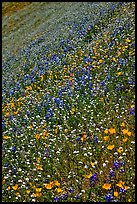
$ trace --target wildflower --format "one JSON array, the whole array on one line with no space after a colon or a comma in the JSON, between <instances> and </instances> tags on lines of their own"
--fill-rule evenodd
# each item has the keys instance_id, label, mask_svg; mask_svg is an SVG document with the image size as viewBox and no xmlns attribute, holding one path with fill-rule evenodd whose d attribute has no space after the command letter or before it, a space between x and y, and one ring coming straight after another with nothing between
<instances>
[{"instance_id":1,"label":"wildflower","mask_svg":"<svg viewBox=\"0 0 137 204\"><path fill-rule=\"evenodd\" d=\"M53 200L54 203L54 201L57 202L61 199L59 198L61 197L55 196Z\"/></svg>"},{"instance_id":2,"label":"wildflower","mask_svg":"<svg viewBox=\"0 0 137 204\"><path fill-rule=\"evenodd\" d=\"M70 112L72 113L70 114L74 114L75 110L75 108L73 107Z\"/></svg>"},{"instance_id":3,"label":"wildflower","mask_svg":"<svg viewBox=\"0 0 137 204\"><path fill-rule=\"evenodd\" d=\"M130 136L131 136L132 133L131 132L127 132L127 135Z\"/></svg>"},{"instance_id":4,"label":"wildflower","mask_svg":"<svg viewBox=\"0 0 137 204\"><path fill-rule=\"evenodd\" d=\"M110 174L109 172L110 176L111 177L115 176L115 174L113 170L110 170Z\"/></svg>"},{"instance_id":5,"label":"wildflower","mask_svg":"<svg viewBox=\"0 0 137 204\"><path fill-rule=\"evenodd\" d=\"M120 180L118 184L115 185L119 187L121 188L124 188L124 186L123 186L125 182L123 182Z\"/></svg>"},{"instance_id":6,"label":"wildflower","mask_svg":"<svg viewBox=\"0 0 137 204\"><path fill-rule=\"evenodd\" d=\"M16 192L16 196L19 197L20 193L18 192Z\"/></svg>"},{"instance_id":7,"label":"wildflower","mask_svg":"<svg viewBox=\"0 0 137 204\"><path fill-rule=\"evenodd\" d=\"M45 184L45 188L50 190L50 188L51 190L53 186L50 184Z\"/></svg>"},{"instance_id":8,"label":"wildflower","mask_svg":"<svg viewBox=\"0 0 137 204\"><path fill-rule=\"evenodd\" d=\"M42 138L44 139L48 136L48 132L46 130L44 131L43 132Z\"/></svg>"},{"instance_id":9,"label":"wildflower","mask_svg":"<svg viewBox=\"0 0 137 204\"><path fill-rule=\"evenodd\" d=\"M94 138L94 143L97 144L98 142L98 137L96 135Z\"/></svg>"},{"instance_id":10,"label":"wildflower","mask_svg":"<svg viewBox=\"0 0 137 204\"><path fill-rule=\"evenodd\" d=\"M43 165L39 165L35 167L38 169L36 170L43 170L42 166L43 168Z\"/></svg>"},{"instance_id":11,"label":"wildflower","mask_svg":"<svg viewBox=\"0 0 137 204\"><path fill-rule=\"evenodd\" d=\"M96 181L97 177L96 174L94 174L90 177L90 181Z\"/></svg>"},{"instance_id":12,"label":"wildflower","mask_svg":"<svg viewBox=\"0 0 137 204\"><path fill-rule=\"evenodd\" d=\"M125 124L126 123L122 122L121 127L125 127Z\"/></svg>"},{"instance_id":13,"label":"wildflower","mask_svg":"<svg viewBox=\"0 0 137 204\"><path fill-rule=\"evenodd\" d=\"M116 146L114 145L110 145L106 148L109 150L111 150Z\"/></svg>"},{"instance_id":14,"label":"wildflower","mask_svg":"<svg viewBox=\"0 0 137 204\"><path fill-rule=\"evenodd\" d=\"M128 130L124 129L122 131L124 135L128 133Z\"/></svg>"},{"instance_id":15,"label":"wildflower","mask_svg":"<svg viewBox=\"0 0 137 204\"><path fill-rule=\"evenodd\" d=\"M108 190L111 188L111 184L105 183L102 187L103 189Z\"/></svg>"},{"instance_id":16,"label":"wildflower","mask_svg":"<svg viewBox=\"0 0 137 204\"><path fill-rule=\"evenodd\" d=\"M123 138L123 142L127 142L128 140L128 138Z\"/></svg>"},{"instance_id":17,"label":"wildflower","mask_svg":"<svg viewBox=\"0 0 137 204\"><path fill-rule=\"evenodd\" d=\"M42 193L36 192L35 194L34 192L34 197L41 197L42 195Z\"/></svg>"},{"instance_id":18,"label":"wildflower","mask_svg":"<svg viewBox=\"0 0 137 204\"><path fill-rule=\"evenodd\" d=\"M132 41L128 39L126 39L126 43L127 41L128 43Z\"/></svg>"},{"instance_id":19,"label":"wildflower","mask_svg":"<svg viewBox=\"0 0 137 204\"><path fill-rule=\"evenodd\" d=\"M122 72L121 72L116 73L120 76L121 74L122 76Z\"/></svg>"},{"instance_id":20,"label":"wildflower","mask_svg":"<svg viewBox=\"0 0 137 204\"><path fill-rule=\"evenodd\" d=\"M107 128L104 132L104 133L108 134L108 130Z\"/></svg>"},{"instance_id":21,"label":"wildflower","mask_svg":"<svg viewBox=\"0 0 137 204\"><path fill-rule=\"evenodd\" d=\"M116 132L114 128L110 128L109 130L110 134L115 134Z\"/></svg>"},{"instance_id":22,"label":"wildflower","mask_svg":"<svg viewBox=\"0 0 137 204\"><path fill-rule=\"evenodd\" d=\"M29 126L27 127L31 129L34 127L31 125Z\"/></svg>"},{"instance_id":23,"label":"wildflower","mask_svg":"<svg viewBox=\"0 0 137 204\"><path fill-rule=\"evenodd\" d=\"M61 193L62 191L62 189L61 188L57 188L56 191L57 193Z\"/></svg>"},{"instance_id":24,"label":"wildflower","mask_svg":"<svg viewBox=\"0 0 137 204\"><path fill-rule=\"evenodd\" d=\"M37 140L40 138L40 134L36 134L35 136L35 140L36 138Z\"/></svg>"},{"instance_id":25,"label":"wildflower","mask_svg":"<svg viewBox=\"0 0 137 204\"><path fill-rule=\"evenodd\" d=\"M8 186L8 190L11 190L11 188L12 187Z\"/></svg>"},{"instance_id":26,"label":"wildflower","mask_svg":"<svg viewBox=\"0 0 137 204\"><path fill-rule=\"evenodd\" d=\"M120 153L123 152L123 147L118 147L120 148L116 150Z\"/></svg>"},{"instance_id":27,"label":"wildflower","mask_svg":"<svg viewBox=\"0 0 137 204\"><path fill-rule=\"evenodd\" d=\"M9 139L11 137L7 136L3 136L4 139Z\"/></svg>"},{"instance_id":28,"label":"wildflower","mask_svg":"<svg viewBox=\"0 0 137 204\"><path fill-rule=\"evenodd\" d=\"M26 193L29 194L30 194L30 190L26 190Z\"/></svg>"},{"instance_id":29,"label":"wildflower","mask_svg":"<svg viewBox=\"0 0 137 204\"><path fill-rule=\"evenodd\" d=\"M42 189L43 188L35 188L36 193L40 193Z\"/></svg>"},{"instance_id":30,"label":"wildflower","mask_svg":"<svg viewBox=\"0 0 137 204\"><path fill-rule=\"evenodd\" d=\"M104 139L106 141L108 141L109 137L110 136L105 136Z\"/></svg>"},{"instance_id":31,"label":"wildflower","mask_svg":"<svg viewBox=\"0 0 137 204\"><path fill-rule=\"evenodd\" d=\"M111 194L110 193L106 195L106 202L110 202L113 198Z\"/></svg>"},{"instance_id":32,"label":"wildflower","mask_svg":"<svg viewBox=\"0 0 137 204\"><path fill-rule=\"evenodd\" d=\"M16 150L16 146L12 146L12 151L15 152Z\"/></svg>"},{"instance_id":33,"label":"wildflower","mask_svg":"<svg viewBox=\"0 0 137 204\"><path fill-rule=\"evenodd\" d=\"M87 175L84 175L84 177L89 179L92 175L92 173L91 173Z\"/></svg>"},{"instance_id":34,"label":"wildflower","mask_svg":"<svg viewBox=\"0 0 137 204\"><path fill-rule=\"evenodd\" d=\"M114 165L113 163L114 166L114 169L118 170L118 161L114 161Z\"/></svg>"},{"instance_id":35,"label":"wildflower","mask_svg":"<svg viewBox=\"0 0 137 204\"><path fill-rule=\"evenodd\" d=\"M60 185L60 183L56 180L55 179L54 184L55 186L59 187Z\"/></svg>"},{"instance_id":36,"label":"wildflower","mask_svg":"<svg viewBox=\"0 0 137 204\"><path fill-rule=\"evenodd\" d=\"M119 197L117 196L119 195L117 191L115 191L114 194L115 197Z\"/></svg>"},{"instance_id":37,"label":"wildflower","mask_svg":"<svg viewBox=\"0 0 137 204\"><path fill-rule=\"evenodd\" d=\"M18 184L14 185L16 186L12 186L13 190L17 190L18 188Z\"/></svg>"}]
</instances>

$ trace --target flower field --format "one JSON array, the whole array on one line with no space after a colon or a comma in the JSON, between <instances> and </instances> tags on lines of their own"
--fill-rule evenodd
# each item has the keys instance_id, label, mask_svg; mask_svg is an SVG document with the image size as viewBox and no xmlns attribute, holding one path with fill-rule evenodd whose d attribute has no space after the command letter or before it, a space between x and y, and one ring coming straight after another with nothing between
<instances>
[{"instance_id":1,"label":"flower field","mask_svg":"<svg viewBox=\"0 0 137 204\"><path fill-rule=\"evenodd\" d=\"M3 3L2 10L2 90L2 202L135 202L135 2L35 2L17 3L13 2L11 5Z\"/></svg>"}]
</instances>

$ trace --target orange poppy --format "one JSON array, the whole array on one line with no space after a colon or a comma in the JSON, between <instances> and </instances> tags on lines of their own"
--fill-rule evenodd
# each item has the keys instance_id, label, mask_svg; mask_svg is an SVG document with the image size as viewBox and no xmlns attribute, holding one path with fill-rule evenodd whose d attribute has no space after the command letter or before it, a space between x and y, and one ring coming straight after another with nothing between
<instances>
[{"instance_id":1,"label":"orange poppy","mask_svg":"<svg viewBox=\"0 0 137 204\"><path fill-rule=\"evenodd\" d=\"M104 139L106 141L108 141L109 137L110 136L105 136Z\"/></svg>"},{"instance_id":2,"label":"orange poppy","mask_svg":"<svg viewBox=\"0 0 137 204\"><path fill-rule=\"evenodd\" d=\"M116 196L117 198L119 194L116 190L114 193L115 198Z\"/></svg>"},{"instance_id":3,"label":"orange poppy","mask_svg":"<svg viewBox=\"0 0 137 204\"><path fill-rule=\"evenodd\" d=\"M111 150L116 146L114 145L110 145L106 148L109 150Z\"/></svg>"},{"instance_id":4,"label":"orange poppy","mask_svg":"<svg viewBox=\"0 0 137 204\"><path fill-rule=\"evenodd\" d=\"M114 128L110 128L109 130L110 134L115 134L116 132Z\"/></svg>"},{"instance_id":5,"label":"orange poppy","mask_svg":"<svg viewBox=\"0 0 137 204\"><path fill-rule=\"evenodd\" d=\"M102 187L103 189L108 190L111 188L111 184L105 183Z\"/></svg>"}]
</instances>

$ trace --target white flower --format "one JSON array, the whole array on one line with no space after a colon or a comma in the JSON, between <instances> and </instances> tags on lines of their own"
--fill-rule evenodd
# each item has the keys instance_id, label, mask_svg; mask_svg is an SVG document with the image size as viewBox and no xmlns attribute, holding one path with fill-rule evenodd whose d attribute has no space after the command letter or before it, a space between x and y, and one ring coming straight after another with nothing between
<instances>
[{"instance_id":1,"label":"white flower","mask_svg":"<svg viewBox=\"0 0 137 204\"><path fill-rule=\"evenodd\" d=\"M103 163L103 167L105 168L106 167L106 163Z\"/></svg>"}]
</instances>

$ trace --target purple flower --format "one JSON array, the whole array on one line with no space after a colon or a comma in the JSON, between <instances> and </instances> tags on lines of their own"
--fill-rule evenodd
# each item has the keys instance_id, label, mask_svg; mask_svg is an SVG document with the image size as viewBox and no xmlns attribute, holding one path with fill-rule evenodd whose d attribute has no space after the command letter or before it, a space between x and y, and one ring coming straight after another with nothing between
<instances>
[{"instance_id":1,"label":"purple flower","mask_svg":"<svg viewBox=\"0 0 137 204\"><path fill-rule=\"evenodd\" d=\"M115 174L113 170L110 170L110 175L111 177L115 176Z\"/></svg>"},{"instance_id":2,"label":"purple flower","mask_svg":"<svg viewBox=\"0 0 137 204\"><path fill-rule=\"evenodd\" d=\"M94 143L97 144L98 142L98 137L96 135L94 138Z\"/></svg>"},{"instance_id":3,"label":"purple flower","mask_svg":"<svg viewBox=\"0 0 137 204\"><path fill-rule=\"evenodd\" d=\"M15 152L16 150L16 146L12 146L12 151Z\"/></svg>"},{"instance_id":4,"label":"purple flower","mask_svg":"<svg viewBox=\"0 0 137 204\"><path fill-rule=\"evenodd\" d=\"M97 178L96 174L93 174L90 178L90 182L98 180L97 179Z\"/></svg>"},{"instance_id":5,"label":"purple flower","mask_svg":"<svg viewBox=\"0 0 137 204\"><path fill-rule=\"evenodd\" d=\"M113 197L109 192L106 196L106 202L110 202L113 198Z\"/></svg>"},{"instance_id":6,"label":"purple flower","mask_svg":"<svg viewBox=\"0 0 137 204\"><path fill-rule=\"evenodd\" d=\"M118 170L118 161L114 161L114 165L113 163L114 166L114 169Z\"/></svg>"},{"instance_id":7,"label":"purple flower","mask_svg":"<svg viewBox=\"0 0 137 204\"><path fill-rule=\"evenodd\" d=\"M53 200L53 202L58 202L60 199L60 197L56 196L55 196Z\"/></svg>"},{"instance_id":8,"label":"purple flower","mask_svg":"<svg viewBox=\"0 0 137 204\"><path fill-rule=\"evenodd\" d=\"M77 200L81 197L79 196L81 195L77 194L73 197Z\"/></svg>"}]
</instances>

